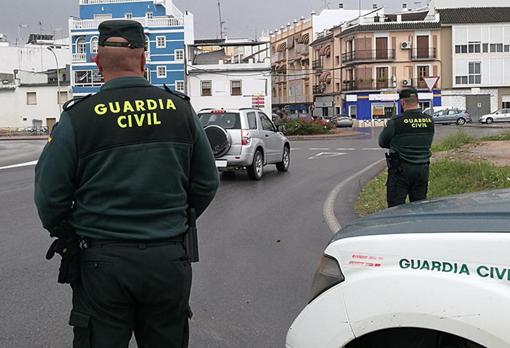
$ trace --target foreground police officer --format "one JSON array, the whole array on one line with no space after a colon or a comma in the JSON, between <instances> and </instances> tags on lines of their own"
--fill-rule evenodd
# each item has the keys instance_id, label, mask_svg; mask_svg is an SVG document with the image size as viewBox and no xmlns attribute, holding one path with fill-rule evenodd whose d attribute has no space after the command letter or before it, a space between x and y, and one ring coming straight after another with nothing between
<instances>
[{"instance_id":1,"label":"foreground police officer","mask_svg":"<svg viewBox=\"0 0 510 348\"><path fill-rule=\"evenodd\" d=\"M387 195L387 202L389 207L404 204L408 195L411 202L422 200L426 199L428 189L430 150L434 134L434 123L430 116L421 112L418 102L418 92L411 88L402 90L399 95L403 113L394 117L388 121L387 125L379 137L379 145L383 148L388 148L387 160L388 166Z\"/></svg>"},{"instance_id":2,"label":"foreground police officer","mask_svg":"<svg viewBox=\"0 0 510 348\"><path fill-rule=\"evenodd\" d=\"M212 201L218 186L218 175L208 141L187 97L151 86L144 78L145 57L144 52L145 36L141 25L132 21L108 21L101 24L97 62L106 82L100 92L66 106L59 123L43 152L36 168L35 200L43 226L58 238L48 253L50 258L56 252L64 256L58 281L70 282L73 289L73 307L69 323L74 327L74 347L111 348L127 348L133 331L139 347L181 348L188 346L188 304L191 282L191 269L183 243L183 236L188 228L188 207L193 207L198 217ZM77 275L73 267L78 252L80 269ZM76 247L76 233L81 243L81 248Z\"/></svg>"}]
</instances>

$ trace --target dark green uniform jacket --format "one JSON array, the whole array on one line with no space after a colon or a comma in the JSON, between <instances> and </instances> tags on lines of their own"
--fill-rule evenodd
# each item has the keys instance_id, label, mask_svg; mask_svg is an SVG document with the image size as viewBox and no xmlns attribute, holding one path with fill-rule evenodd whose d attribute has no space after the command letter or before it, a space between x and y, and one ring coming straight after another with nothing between
<instances>
[{"instance_id":1,"label":"dark green uniform jacket","mask_svg":"<svg viewBox=\"0 0 510 348\"><path fill-rule=\"evenodd\" d=\"M433 121L431 117L421 112L421 110L408 110L402 114L395 116L388 121L387 125L379 137L379 146L385 148L390 148L390 153L397 153L403 161L413 164L424 164L428 163L431 156L431 147L435 130Z\"/></svg>"},{"instance_id":2,"label":"dark green uniform jacket","mask_svg":"<svg viewBox=\"0 0 510 348\"><path fill-rule=\"evenodd\" d=\"M99 239L129 239L146 240L168 238L184 233L187 229L187 210L188 204L195 208L199 216L212 201L219 183L218 175L211 149L204 132L188 100L150 85L143 77L126 77L108 81L97 94L84 99L62 113L59 124L42 154L36 167L35 184L35 200L43 226L50 230L64 220L69 220L79 235Z\"/></svg>"}]
</instances>

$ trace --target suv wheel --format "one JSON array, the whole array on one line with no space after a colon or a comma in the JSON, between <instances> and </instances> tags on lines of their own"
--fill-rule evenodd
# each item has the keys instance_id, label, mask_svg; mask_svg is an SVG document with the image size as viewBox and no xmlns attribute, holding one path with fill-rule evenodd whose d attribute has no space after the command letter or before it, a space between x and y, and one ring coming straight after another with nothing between
<instances>
[{"instance_id":1,"label":"suv wheel","mask_svg":"<svg viewBox=\"0 0 510 348\"><path fill-rule=\"evenodd\" d=\"M289 168L290 164L290 149L288 145L284 146L282 161L276 164L276 167L279 172L287 172Z\"/></svg>"},{"instance_id":2,"label":"suv wheel","mask_svg":"<svg viewBox=\"0 0 510 348\"><path fill-rule=\"evenodd\" d=\"M255 180L259 180L261 179L263 174L264 160L263 155L260 149L257 149L255 153L253 160L252 165L248 166L247 169L247 173L250 179Z\"/></svg>"},{"instance_id":3,"label":"suv wheel","mask_svg":"<svg viewBox=\"0 0 510 348\"><path fill-rule=\"evenodd\" d=\"M466 121L464 118L459 118L456 123L458 124L456 125L465 125Z\"/></svg>"},{"instance_id":4,"label":"suv wheel","mask_svg":"<svg viewBox=\"0 0 510 348\"><path fill-rule=\"evenodd\" d=\"M492 124L493 123L493 119L489 117L489 118L486 119L486 123L488 124Z\"/></svg>"}]
</instances>

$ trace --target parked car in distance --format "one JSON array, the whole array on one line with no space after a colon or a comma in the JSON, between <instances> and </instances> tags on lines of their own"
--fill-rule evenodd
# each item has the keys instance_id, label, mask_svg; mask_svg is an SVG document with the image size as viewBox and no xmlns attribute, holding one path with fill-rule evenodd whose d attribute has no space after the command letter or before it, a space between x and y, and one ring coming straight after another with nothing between
<instances>
[{"instance_id":1,"label":"parked car in distance","mask_svg":"<svg viewBox=\"0 0 510 348\"><path fill-rule=\"evenodd\" d=\"M243 108L239 109L223 109L219 110L207 109L202 110L197 114L204 129L212 148L216 161L216 165L220 171L230 171L240 169L246 169L248 176L254 180L260 180L263 175L264 166L268 164L275 164L278 172L287 172L290 165L290 143L280 130L280 126L276 127L269 117L259 109Z\"/></svg>"},{"instance_id":2,"label":"parked car in distance","mask_svg":"<svg viewBox=\"0 0 510 348\"><path fill-rule=\"evenodd\" d=\"M339 127L351 127L353 126L353 122L352 118L348 115L342 114L343 115L338 115L336 118L336 126Z\"/></svg>"},{"instance_id":3,"label":"parked car in distance","mask_svg":"<svg viewBox=\"0 0 510 348\"><path fill-rule=\"evenodd\" d=\"M508 213L510 209L510 189L467 194L402 205L358 220L346 226L334 236L326 248L313 281L310 301L290 327L286 341L286 348L394 348L420 347L427 348L510 348L510 331L507 326L510 321L510 260L507 253L510 248L510 227Z\"/></svg>"},{"instance_id":4,"label":"parked car in distance","mask_svg":"<svg viewBox=\"0 0 510 348\"><path fill-rule=\"evenodd\" d=\"M439 124L451 124L464 125L467 123L472 123L472 119L470 114L464 110L454 109L446 109L434 112L433 119L434 123Z\"/></svg>"},{"instance_id":5,"label":"parked car in distance","mask_svg":"<svg viewBox=\"0 0 510 348\"><path fill-rule=\"evenodd\" d=\"M430 108L430 107L423 110L423 113L425 113L429 115L432 115L432 113L435 113L439 111L450 109L455 109L454 107L450 106L436 106L432 108Z\"/></svg>"},{"instance_id":6,"label":"parked car in distance","mask_svg":"<svg viewBox=\"0 0 510 348\"><path fill-rule=\"evenodd\" d=\"M492 124L494 122L510 122L510 109L500 109L493 113L481 116L479 120L480 123Z\"/></svg>"}]
</instances>

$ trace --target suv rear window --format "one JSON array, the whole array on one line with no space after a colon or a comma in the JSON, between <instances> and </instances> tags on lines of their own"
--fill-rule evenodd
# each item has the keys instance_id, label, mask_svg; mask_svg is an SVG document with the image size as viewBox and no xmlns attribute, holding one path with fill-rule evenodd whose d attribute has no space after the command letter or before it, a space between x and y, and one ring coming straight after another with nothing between
<instances>
[{"instance_id":1,"label":"suv rear window","mask_svg":"<svg viewBox=\"0 0 510 348\"><path fill-rule=\"evenodd\" d=\"M209 112L207 113L200 113L198 116L202 125L204 128L208 126L214 125L219 126L225 129L241 129L240 113L228 113L230 112L222 113L215 113Z\"/></svg>"}]
</instances>

